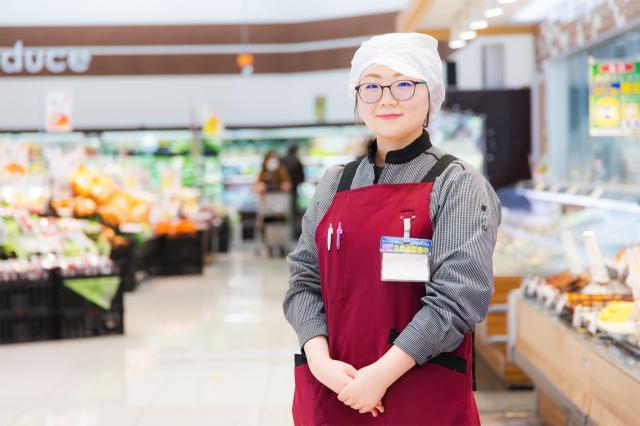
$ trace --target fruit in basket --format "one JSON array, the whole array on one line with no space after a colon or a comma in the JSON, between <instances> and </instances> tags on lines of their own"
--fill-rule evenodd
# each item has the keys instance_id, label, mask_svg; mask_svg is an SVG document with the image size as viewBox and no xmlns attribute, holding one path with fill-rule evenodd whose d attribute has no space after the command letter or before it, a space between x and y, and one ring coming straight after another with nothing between
<instances>
[{"instance_id":1,"label":"fruit in basket","mask_svg":"<svg viewBox=\"0 0 640 426\"><path fill-rule=\"evenodd\" d=\"M102 218L102 220L108 224L115 226L119 225L119 224L124 222L124 218L123 214L127 212L120 210L116 207L112 205L104 206L98 208L98 213Z\"/></svg>"},{"instance_id":2,"label":"fruit in basket","mask_svg":"<svg viewBox=\"0 0 640 426\"><path fill-rule=\"evenodd\" d=\"M161 235L167 235L173 233L173 227L171 223L172 222L158 222L155 226L154 231L156 234Z\"/></svg>"},{"instance_id":3,"label":"fruit in basket","mask_svg":"<svg viewBox=\"0 0 640 426\"><path fill-rule=\"evenodd\" d=\"M25 170L23 166L19 164L15 163L10 163L5 166L5 172L9 174L24 174Z\"/></svg>"},{"instance_id":4,"label":"fruit in basket","mask_svg":"<svg viewBox=\"0 0 640 426\"><path fill-rule=\"evenodd\" d=\"M75 195L84 197L88 197L90 193L91 181L91 175L88 169L84 165L80 165L71 175L70 182L72 190Z\"/></svg>"},{"instance_id":5,"label":"fruit in basket","mask_svg":"<svg viewBox=\"0 0 640 426\"><path fill-rule=\"evenodd\" d=\"M148 203L138 200L133 199L129 208L128 213L128 221L135 223L148 222L149 218L150 211L150 207Z\"/></svg>"},{"instance_id":6,"label":"fruit in basket","mask_svg":"<svg viewBox=\"0 0 640 426\"><path fill-rule=\"evenodd\" d=\"M75 217L87 217L95 215L96 213L97 206L95 201L89 198L81 197L76 197L73 203L74 213Z\"/></svg>"},{"instance_id":7,"label":"fruit in basket","mask_svg":"<svg viewBox=\"0 0 640 426\"><path fill-rule=\"evenodd\" d=\"M91 178L90 195L98 204L103 205L110 201L117 189L112 181L107 177L96 175Z\"/></svg>"},{"instance_id":8,"label":"fruit in basket","mask_svg":"<svg viewBox=\"0 0 640 426\"><path fill-rule=\"evenodd\" d=\"M197 231L196 225L192 222L188 220L180 220L175 227L175 233L179 234L183 234L194 233Z\"/></svg>"},{"instance_id":9,"label":"fruit in basket","mask_svg":"<svg viewBox=\"0 0 640 426\"><path fill-rule=\"evenodd\" d=\"M615 301L610 303L604 308L600 311L599 316L599 321L610 322L623 322L627 321L631 318L634 308L633 302Z\"/></svg>"}]
</instances>

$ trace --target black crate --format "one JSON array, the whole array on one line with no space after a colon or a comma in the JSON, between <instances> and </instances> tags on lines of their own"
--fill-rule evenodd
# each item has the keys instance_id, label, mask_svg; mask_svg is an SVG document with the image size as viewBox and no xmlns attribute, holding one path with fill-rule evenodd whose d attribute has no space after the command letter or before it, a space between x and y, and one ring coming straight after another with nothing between
<instances>
[{"instance_id":1,"label":"black crate","mask_svg":"<svg viewBox=\"0 0 640 426\"><path fill-rule=\"evenodd\" d=\"M118 268L120 272L121 284L124 291L133 291L147 278L147 266L146 262L147 250L147 244L138 244L131 242L130 244L112 251L111 258Z\"/></svg>"},{"instance_id":2,"label":"black crate","mask_svg":"<svg viewBox=\"0 0 640 426\"><path fill-rule=\"evenodd\" d=\"M55 315L44 315L24 317L5 315L0 315L0 344L28 342L36 341L49 340L57 338L57 331L56 327L57 323Z\"/></svg>"},{"instance_id":3,"label":"black crate","mask_svg":"<svg viewBox=\"0 0 640 426\"><path fill-rule=\"evenodd\" d=\"M203 231L190 235L166 236L162 236L155 238L149 251L149 258L148 271L150 275L164 276L179 275L202 274L205 254L206 235Z\"/></svg>"},{"instance_id":4,"label":"black crate","mask_svg":"<svg viewBox=\"0 0 640 426\"><path fill-rule=\"evenodd\" d=\"M72 308L61 310L58 319L58 331L60 338L64 339L90 337L110 335L119 335L124 334L124 308L112 306L111 310L105 310L95 305L89 307L72 309Z\"/></svg>"},{"instance_id":5,"label":"black crate","mask_svg":"<svg viewBox=\"0 0 640 426\"><path fill-rule=\"evenodd\" d=\"M94 278L102 278L115 277L120 278L119 275L89 276L63 277L58 271L56 274L57 300L57 307L60 313L70 309L90 309L98 306L93 303L64 285L64 281L68 280ZM111 309L118 309L123 307L124 290L121 282L111 304Z\"/></svg>"},{"instance_id":6,"label":"black crate","mask_svg":"<svg viewBox=\"0 0 640 426\"><path fill-rule=\"evenodd\" d=\"M54 282L50 274L46 278L34 281L24 280L0 283L0 316L13 316L22 317L52 315L55 311L56 295Z\"/></svg>"}]
</instances>

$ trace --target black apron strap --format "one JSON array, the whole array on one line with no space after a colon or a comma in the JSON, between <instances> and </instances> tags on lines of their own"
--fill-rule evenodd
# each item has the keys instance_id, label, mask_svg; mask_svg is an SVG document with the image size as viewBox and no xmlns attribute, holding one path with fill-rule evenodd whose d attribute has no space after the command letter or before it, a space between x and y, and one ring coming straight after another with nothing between
<instances>
[{"instance_id":1,"label":"black apron strap","mask_svg":"<svg viewBox=\"0 0 640 426\"><path fill-rule=\"evenodd\" d=\"M355 160L346 164L343 171L338 187L337 192L345 191L350 189L353 180L360 162L359 160Z\"/></svg>"},{"instance_id":2,"label":"black apron strap","mask_svg":"<svg viewBox=\"0 0 640 426\"><path fill-rule=\"evenodd\" d=\"M478 390L477 387L476 365L476 358L475 333L475 327L474 325L472 332L472 371L473 377L472 384L472 388L474 392Z\"/></svg>"},{"instance_id":3,"label":"black apron strap","mask_svg":"<svg viewBox=\"0 0 640 426\"><path fill-rule=\"evenodd\" d=\"M423 183L428 182L434 182L446 169L453 161L458 160L454 155L446 154L437 161L436 163L422 180Z\"/></svg>"}]
</instances>

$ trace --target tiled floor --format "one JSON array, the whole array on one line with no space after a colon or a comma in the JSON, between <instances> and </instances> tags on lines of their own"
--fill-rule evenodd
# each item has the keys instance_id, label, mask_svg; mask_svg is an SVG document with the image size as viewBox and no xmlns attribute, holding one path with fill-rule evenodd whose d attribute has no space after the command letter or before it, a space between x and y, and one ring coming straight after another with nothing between
<instances>
[{"instance_id":1,"label":"tiled floor","mask_svg":"<svg viewBox=\"0 0 640 426\"><path fill-rule=\"evenodd\" d=\"M0 347L0 426L84 426L105 425L130 426L194 425L290 425L290 403L292 392L292 355L297 346L295 335L282 317L281 302L287 283L287 266L283 260L258 258L248 252L218 258L203 276L154 279L126 297L126 336L4 346ZM486 391L476 393L484 424L535 425L532 414L533 398L531 392Z\"/></svg>"}]
</instances>

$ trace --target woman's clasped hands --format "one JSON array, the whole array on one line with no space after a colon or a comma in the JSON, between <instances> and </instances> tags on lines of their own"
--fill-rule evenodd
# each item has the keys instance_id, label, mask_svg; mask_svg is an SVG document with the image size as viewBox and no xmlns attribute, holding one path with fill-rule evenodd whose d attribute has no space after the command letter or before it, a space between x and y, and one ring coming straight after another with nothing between
<instances>
[{"instance_id":1,"label":"woman's clasped hands","mask_svg":"<svg viewBox=\"0 0 640 426\"><path fill-rule=\"evenodd\" d=\"M370 413L375 417L385 412L381 401L389 386L375 364L370 365L359 370L347 363L329 358L324 358L310 365L311 372L316 379L333 391L344 404L361 413Z\"/></svg>"}]
</instances>

